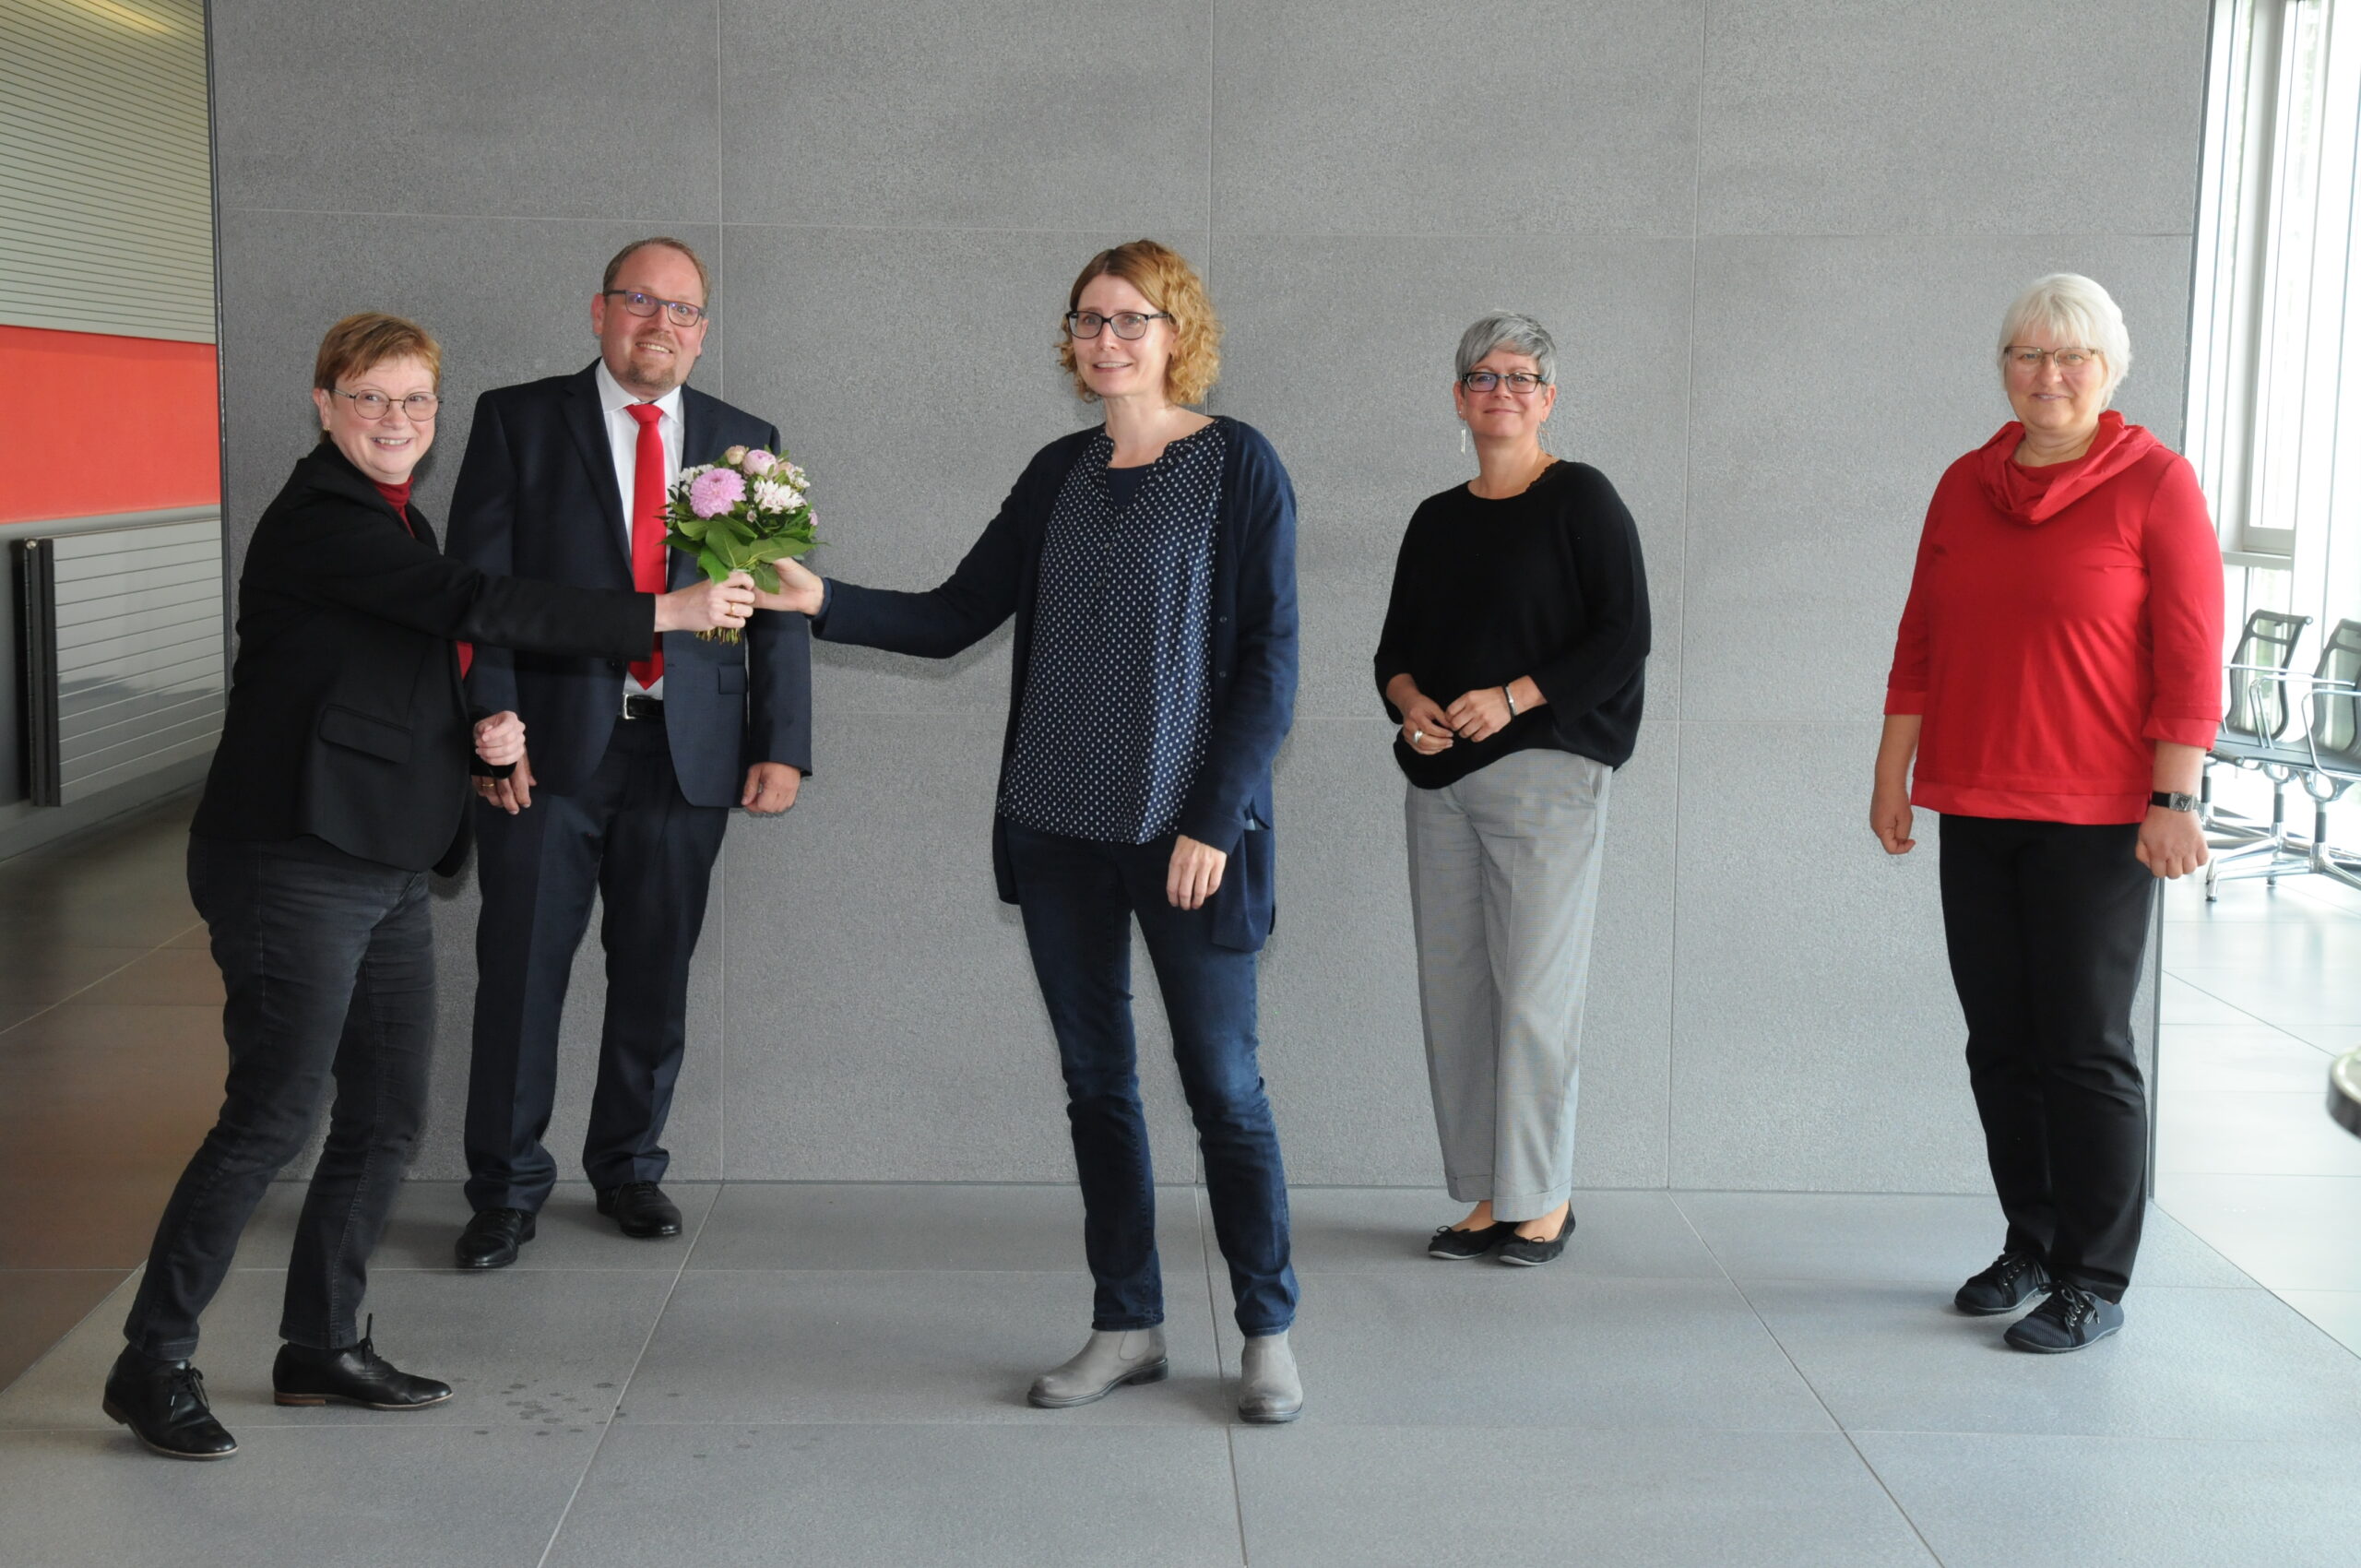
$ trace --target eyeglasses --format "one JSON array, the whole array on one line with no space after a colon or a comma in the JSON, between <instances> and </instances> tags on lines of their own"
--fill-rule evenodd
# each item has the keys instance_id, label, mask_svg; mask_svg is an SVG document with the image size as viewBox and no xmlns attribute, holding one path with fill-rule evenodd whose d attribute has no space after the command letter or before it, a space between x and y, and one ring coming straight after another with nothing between
<instances>
[{"instance_id":1,"label":"eyeglasses","mask_svg":"<svg viewBox=\"0 0 2361 1568\"><path fill-rule=\"evenodd\" d=\"M607 290L601 296L620 298L623 303L623 308L635 317L653 317L661 306L671 324L684 328L696 326L706 318L706 307L690 303L659 299L636 291Z\"/></svg>"},{"instance_id":2,"label":"eyeglasses","mask_svg":"<svg viewBox=\"0 0 2361 1568\"><path fill-rule=\"evenodd\" d=\"M1145 335L1150 322L1157 320L1175 320L1169 314L1161 312L1148 313L1119 312L1108 316L1090 311L1071 311L1062 317L1067 333L1072 339L1087 339L1097 338L1103 327L1111 327L1117 339L1127 340L1138 340Z\"/></svg>"},{"instance_id":3,"label":"eyeglasses","mask_svg":"<svg viewBox=\"0 0 2361 1568\"><path fill-rule=\"evenodd\" d=\"M1502 386L1516 396L1530 396L1547 383L1539 374L1525 372L1496 373L1485 371L1470 371L1460 376L1460 385L1471 393L1487 393Z\"/></svg>"},{"instance_id":4,"label":"eyeglasses","mask_svg":"<svg viewBox=\"0 0 2361 1568\"><path fill-rule=\"evenodd\" d=\"M439 398L433 393L418 392L395 400L377 391L348 392L338 389L333 395L350 399L358 418L374 422L382 420L393 407L398 406L413 422L422 423L433 421L439 405Z\"/></svg>"},{"instance_id":5,"label":"eyeglasses","mask_svg":"<svg viewBox=\"0 0 2361 1568\"><path fill-rule=\"evenodd\" d=\"M2100 357L2097 351L2087 348L2041 349L2029 346L2011 345L2003 350L2005 362L2012 368L2035 372L2045 360L2054 363L2060 373L2070 374L2090 368Z\"/></svg>"}]
</instances>

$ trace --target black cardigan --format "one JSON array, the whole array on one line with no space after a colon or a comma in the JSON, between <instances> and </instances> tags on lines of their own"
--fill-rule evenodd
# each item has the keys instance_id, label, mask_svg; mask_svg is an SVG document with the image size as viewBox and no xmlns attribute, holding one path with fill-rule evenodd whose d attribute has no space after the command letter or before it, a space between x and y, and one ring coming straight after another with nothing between
<instances>
[{"instance_id":1,"label":"black cardigan","mask_svg":"<svg viewBox=\"0 0 2361 1568\"><path fill-rule=\"evenodd\" d=\"M237 652L224 729L191 831L198 837L230 841L278 841L308 835L364 859L408 870L454 870L464 857L472 739L454 639L562 653L637 658L653 641L654 597L492 576L441 554L426 520L412 505L409 528L371 482L333 445L324 442L300 462L256 527L240 579Z\"/></svg>"}]
</instances>

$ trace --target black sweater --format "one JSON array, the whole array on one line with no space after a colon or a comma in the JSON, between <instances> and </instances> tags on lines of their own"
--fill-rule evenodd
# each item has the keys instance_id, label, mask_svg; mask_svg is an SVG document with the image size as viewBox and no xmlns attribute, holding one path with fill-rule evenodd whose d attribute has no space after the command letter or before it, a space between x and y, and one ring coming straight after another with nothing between
<instances>
[{"instance_id":1,"label":"black sweater","mask_svg":"<svg viewBox=\"0 0 2361 1568\"><path fill-rule=\"evenodd\" d=\"M1419 755L1396 735L1394 756L1411 783L1426 790L1446 787L1512 752L1541 746L1571 752L1618 768L1631 755L1642 716L1644 663L1651 641L1648 597L1639 540L1631 518L1607 478L1587 465L1560 460L1516 497L1486 501L1464 484L1426 499L1414 514L1400 549L1386 619L1374 661L1379 691L1406 671L1424 694L1444 708L1468 691L1530 676L1547 699L1482 743L1461 739L1437 755Z\"/></svg>"}]
</instances>

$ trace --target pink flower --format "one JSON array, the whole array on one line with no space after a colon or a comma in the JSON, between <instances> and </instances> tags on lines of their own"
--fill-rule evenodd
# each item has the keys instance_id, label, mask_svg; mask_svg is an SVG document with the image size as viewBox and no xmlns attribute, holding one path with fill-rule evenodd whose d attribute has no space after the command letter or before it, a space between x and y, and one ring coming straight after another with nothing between
<instances>
[{"instance_id":1,"label":"pink flower","mask_svg":"<svg viewBox=\"0 0 2361 1568\"><path fill-rule=\"evenodd\" d=\"M699 476L691 484L689 496L692 509L700 518L710 518L728 512L743 498L746 493L745 480L736 470L725 468L714 469Z\"/></svg>"},{"instance_id":2,"label":"pink flower","mask_svg":"<svg viewBox=\"0 0 2361 1568\"><path fill-rule=\"evenodd\" d=\"M778 459L767 450L757 448L747 452L739 465L746 472L753 475L767 475L778 465Z\"/></svg>"}]
</instances>

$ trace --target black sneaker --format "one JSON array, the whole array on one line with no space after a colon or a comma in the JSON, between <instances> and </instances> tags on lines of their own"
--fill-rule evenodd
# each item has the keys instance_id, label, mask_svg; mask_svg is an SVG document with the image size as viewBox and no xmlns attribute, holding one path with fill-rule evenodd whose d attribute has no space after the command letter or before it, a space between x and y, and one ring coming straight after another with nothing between
<instances>
[{"instance_id":1,"label":"black sneaker","mask_svg":"<svg viewBox=\"0 0 2361 1568\"><path fill-rule=\"evenodd\" d=\"M1555 1237L1540 1240L1531 1240L1513 1234L1501 1244L1496 1260L1503 1265L1517 1266L1537 1266L1553 1261L1562 1253L1577 1223L1570 1207Z\"/></svg>"},{"instance_id":2,"label":"black sneaker","mask_svg":"<svg viewBox=\"0 0 2361 1568\"><path fill-rule=\"evenodd\" d=\"M1488 1226L1466 1229L1439 1228L1430 1239L1427 1251L1430 1256L1451 1261L1467 1261L1485 1255L1514 1232L1513 1222L1497 1222Z\"/></svg>"},{"instance_id":3,"label":"black sneaker","mask_svg":"<svg viewBox=\"0 0 2361 1568\"><path fill-rule=\"evenodd\" d=\"M2015 1311L2048 1287L2051 1280L2043 1263L2030 1252L2004 1251L1990 1266L1970 1277L1956 1292L1953 1302L1960 1312L1974 1315L1995 1315Z\"/></svg>"},{"instance_id":4,"label":"black sneaker","mask_svg":"<svg viewBox=\"0 0 2361 1568\"><path fill-rule=\"evenodd\" d=\"M2036 1353L2062 1353L2081 1349L2120 1330L2125 1319L2121 1306L2065 1281L2055 1282L2043 1304L2010 1328L2004 1338L2011 1348Z\"/></svg>"}]
</instances>

